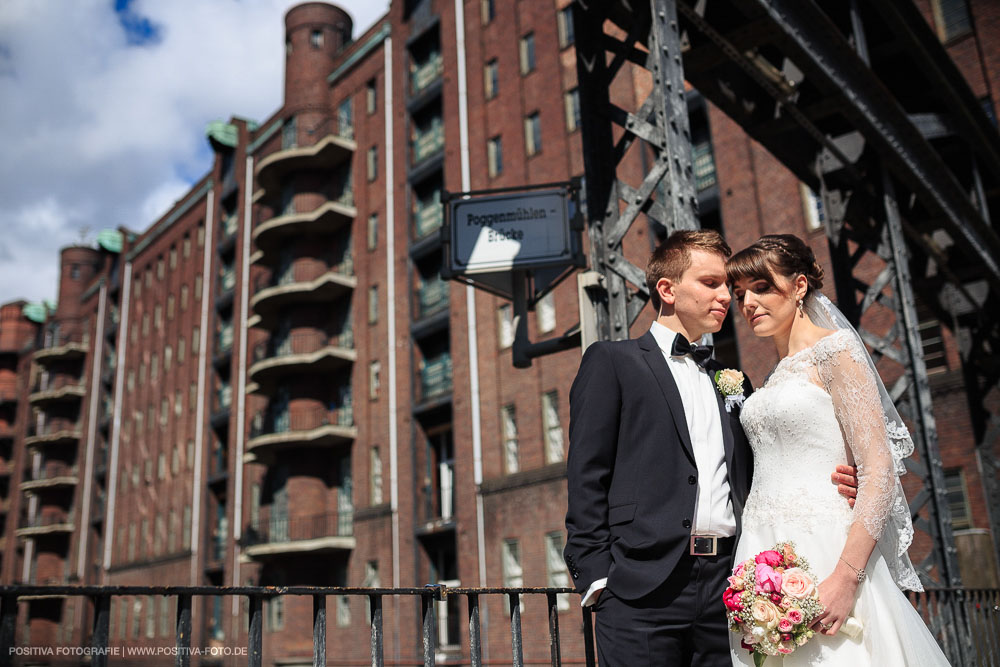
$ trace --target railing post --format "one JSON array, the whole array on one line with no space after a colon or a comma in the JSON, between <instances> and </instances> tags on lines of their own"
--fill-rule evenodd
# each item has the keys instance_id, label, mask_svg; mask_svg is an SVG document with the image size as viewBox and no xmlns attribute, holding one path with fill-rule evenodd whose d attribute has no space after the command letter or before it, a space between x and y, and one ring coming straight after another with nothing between
<instances>
[{"instance_id":1,"label":"railing post","mask_svg":"<svg viewBox=\"0 0 1000 667\"><path fill-rule=\"evenodd\" d=\"M7 667L13 663L13 655L10 649L15 646L15 637L17 610L17 596L12 594L5 594L0 599L0 666Z\"/></svg>"},{"instance_id":2,"label":"railing post","mask_svg":"<svg viewBox=\"0 0 1000 667\"><path fill-rule=\"evenodd\" d=\"M435 590L429 590L421 595L422 611L422 631L423 655L425 667L434 667L435 662L436 642L436 611L434 608L434 602L437 596L435 593L439 591L439 587L429 585L425 588Z\"/></svg>"},{"instance_id":3,"label":"railing post","mask_svg":"<svg viewBox=\"0 0 1000 667\"><path fill-rule=\"evenodd\" d=\"M558 620L558 611L557 594L553 593L546 593L549 622L551 665L554 667L561 667L561 662L560 642Z\"/></svg>"},{"instance_id":4,"label":"railing post","mask_svg":"<svg viewBox=\"0 0 1000 667\"><path fill-rule=\"evenodd\" d=\"M383 631L383 618L382 595L378 594L369 594L370 606L370 614L371 634L370 647L372 667L383 667L384 662Z\"/></svg>"},{"instance_id":5,"label":"railing post","mask_svg":"<svg viewBox=\"0 0 1000 667\"><path fill-rule=\"evenodd\" d=\"M249 596L250 614L248 644L249 657L248 662L249 667L262 667L262 596L255 594Z\"/></svg>"},{"instance_id":6,"label":"railing post","mask_svg":"<svg viewBox=\"0 0 1000 667\"><path fill-rule=\"evenodd\" d=\"M512 653L512 663L513 667L523 667L523 654L520 611L519 596L517 593L508 593L508 597L510 609Z\"/></svg>"},{"instance_id":7,"label":"railing post","mask_svg":"<svg viewBox=\"0 0 1000 667\"><path fill-rule=\"evenodd\" d=\"M191 633L191 609L192 599L190 594L179 594L177 597L176 620L176 646L178 650L175 659L175 667L189 667L190 663Z\"/></svg>"},{"instance_id":8,"label":"railing post","mask_svg":"<svg viewBox=\"0 0 1000 667\"><path fill-rule=\"evenodd\" d=\"M91 663L92 667L105 667L107 663L107 656L105 650L108 646L109 638L110 612L110 595L98 595L93 598L95 611L93 627L92 646L95 650Z\"/></svg>"},{"instance_id":9,"label":"railing post","mask_svg":"<svg viewBox=\"0 0 1000 667\"><path fill-rule=\"evenodd\" d=\"M482 663L481 646L481 637L480 614L479 598L478 594L468 593L469 622L470 644L470 653L471 667L481 667Z\"/></svg>"},{"instance_id":10,"label":"railing post","mask_svg":"<svg viewBox=\"0 0 1000 667\"><path fill-rule=\"evenodd\" d=\"M325 667L326 663L326 596L321 594L313 595L313 642L314 646L313 655L313 663L314 667Z\"/></svg>"}]
</instances>

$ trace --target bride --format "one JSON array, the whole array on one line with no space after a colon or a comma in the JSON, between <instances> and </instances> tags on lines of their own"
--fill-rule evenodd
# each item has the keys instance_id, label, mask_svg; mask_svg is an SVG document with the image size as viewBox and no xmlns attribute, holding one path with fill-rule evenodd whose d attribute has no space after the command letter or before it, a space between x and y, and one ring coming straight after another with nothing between
<instances>
[{"instance_id":1,"label":"bride","mask_svg":"<svg viewBox=\"0 0 1000 667\"><path fill-rule=\"evenodd\" d=\"M908 432L892 404L857 333L820 290L823 272L806 243L792 235L767 235L727 260L727 271L739 309L757 337L771 337L781 358L763 385L747 399L740 416L756 460L751 488L742 517L742 530L734 560L738 563L785 540L795 541L797 553L810 561L824 610L813 627L817 635L790 655L766 658L768 667L811 665L935 666L949 664L933 637L900 589L923 590L906 552L913 534L909 512L898 477L904 472L902 461L914 448ZM860 480L854 510L826 480L831 467L855 462ZM753 666L753 658L737 634L731 634L732 664ZM862 630L853 637L839 629L851 615L861 622Z\"/></svg>"}]
</instances>

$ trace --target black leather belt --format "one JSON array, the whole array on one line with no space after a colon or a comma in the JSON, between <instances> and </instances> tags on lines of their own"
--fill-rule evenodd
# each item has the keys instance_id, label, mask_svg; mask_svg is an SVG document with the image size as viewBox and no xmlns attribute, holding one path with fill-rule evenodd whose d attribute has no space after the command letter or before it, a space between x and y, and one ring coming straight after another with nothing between
<instances>
[{"instance_id":1,"label":"black leather belt","mask_svg":"<svg viewBox=\"0 0 1000 667\"><path fill-rule=\"evenodd\" d=\"M726 537L690 535L689 555L696 556L713 556L722 555L726 556L731 555L734 551L736 540L735 536Z\"/></svg>"}]
</instances>

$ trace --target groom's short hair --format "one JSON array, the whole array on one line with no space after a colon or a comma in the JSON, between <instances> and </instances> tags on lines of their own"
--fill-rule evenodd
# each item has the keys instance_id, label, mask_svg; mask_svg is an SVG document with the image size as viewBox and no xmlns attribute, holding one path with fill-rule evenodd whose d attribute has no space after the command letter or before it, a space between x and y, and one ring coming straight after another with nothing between
<instances>
[{"instance_id":1,"label":"groom's short hair","mask_svg":"<svg viewBox=\"0 0 1000 667\"><path fill-rule=\"evenodd\" d=\"M724 259L729 258L732 253L731 249L720 234L716 230L703 229L699 230L679 230L674 232L654 250L647 264L646 273L646 282L649 289L653 305L658 307L659 300L656 296L656 283L664 277L673 281L679 281L684 273L691 265L691 249L697 249L718 254Z\"/></svg>"}]
</instances>

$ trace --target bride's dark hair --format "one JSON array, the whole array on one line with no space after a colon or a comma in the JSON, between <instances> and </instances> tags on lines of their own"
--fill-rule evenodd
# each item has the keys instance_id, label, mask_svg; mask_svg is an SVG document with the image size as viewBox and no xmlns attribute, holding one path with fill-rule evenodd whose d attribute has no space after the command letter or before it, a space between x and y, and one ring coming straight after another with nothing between
<instances>
[{"instance_id":1,"label":"bride's dark hair","mask_svg":"<svg viewBox=\"0 0 1000 667\"><path fill-rule=\"evenodd\" d=\"M777 289L775 282L775 274L791 279L800 274L807 278L810 291L822 288L824 272L817 262L811 248L799 238L790 234L763 235L758 241L733 255L726 263L727 278L730 284L742 279L763 280L772 288Z\"/></svg>"}]
</instances>

